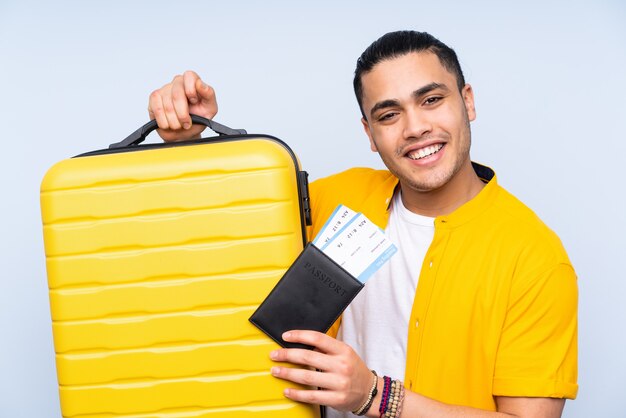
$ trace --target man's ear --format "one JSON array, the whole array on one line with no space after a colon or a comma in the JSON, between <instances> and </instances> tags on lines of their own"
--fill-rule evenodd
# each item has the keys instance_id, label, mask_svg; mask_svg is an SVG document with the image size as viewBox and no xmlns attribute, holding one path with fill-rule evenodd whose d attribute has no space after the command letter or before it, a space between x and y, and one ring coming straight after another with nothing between
<instances>
[{"instance_id":1,"label":"man's ear","mask_svg":"<svg viewBox=\"0 0 626 418\"><path fill-rule=\"evenodd\" d=\"M378 152L376 145L373 139L369 125L369 124L364 116L361 119L365 132L367 135L369 139L370 143L370 147L373 152Z\"/></svg>"},{"instance_id":2,"label":"man's ear","mask_svg":"<svg viewBox=\"0 0 626 418\"><path fill-rule=\"evenodd\" d=\"M466 84L463 88L461 92L464 103L468 117L469 121L474 121L476 117L476 112L474 102L474 97L473 90L470 84Z\"/></svg>"}]
</instances>

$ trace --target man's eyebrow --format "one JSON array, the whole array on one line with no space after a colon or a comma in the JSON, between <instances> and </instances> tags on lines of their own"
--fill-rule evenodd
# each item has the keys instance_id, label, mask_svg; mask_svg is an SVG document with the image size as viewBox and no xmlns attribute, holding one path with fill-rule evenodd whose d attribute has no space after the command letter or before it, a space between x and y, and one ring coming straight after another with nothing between
<instances>
[{"instance_id":1,"label":"man's eyebrow","mask_svg":"<svg viewBox=\"0 0 626 418\"><path fill-rule=\"evenodd\" d=\"M370 111L370 115L373 116L374 113L382 109L398 106L399 104L398 100L392 99L386 99L388 100L384 100L377 103L372 107Z\"/></svg>"},{"instance_id":2,"label":"man's eyebrow","mask_svg":"<svg viewBox=\"0 0 626 418\"><path fill-rule=\"evenodd\" d=\"M415 100L423 96L436 89L440 89L445 91L449 91L449 89L445 84L435 83L437 82L432 82L416 90L412 93L412 97L413 96Z\"/></svg>"},{"instance_id":3,"label":"man's eyebrow","mask_svg":"<svg viewBox=\"0 0 626 418\"><path fill-rule=\"evenodd\" d=\"M418 99L436 89L440 89L448 92L449 88L444 84L432 82L412 92L413 99ZM399 101L395 99L387 99L377 103L371 108L370 112L370 116L374 116L374 113L382 109L398 106L399 105Z\"/></svg>"}]
</instances>

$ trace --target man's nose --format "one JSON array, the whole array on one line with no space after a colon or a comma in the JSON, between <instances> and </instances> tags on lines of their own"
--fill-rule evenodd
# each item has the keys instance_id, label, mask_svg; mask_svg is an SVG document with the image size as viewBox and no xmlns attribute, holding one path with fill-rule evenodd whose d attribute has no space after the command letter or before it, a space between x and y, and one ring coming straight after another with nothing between
<instances>
[{"instance_id":1,"label":"man's nose","mask_svg":"<svg viewBox=\"0 0 626 418\"><path fill-rule=\"evenodd\" d=\"M426 112L420 111L416 109L410 109L406 111L405 122L403 133L404 139L417 139L433 131L432 123Z\"/></svg>"}]
</instances>

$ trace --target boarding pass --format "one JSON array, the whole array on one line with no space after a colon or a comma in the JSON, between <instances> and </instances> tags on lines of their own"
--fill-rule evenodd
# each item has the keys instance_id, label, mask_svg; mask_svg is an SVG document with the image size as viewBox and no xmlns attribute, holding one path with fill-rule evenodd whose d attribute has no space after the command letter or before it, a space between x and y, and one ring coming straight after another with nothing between
<instances>
[{"instance_id":1,"label":"boarding pass","mask_svg":"<svg viewBox=\"0 0 626 418\"><path fill-rule=\"evenodd\" d=\"M378 226L373 223L362 213L358 213L343 205L339 205L335 210L313 241L313 244L349 273L364 284L397 250L395 246Z\"/></svg>"}]
</instances>

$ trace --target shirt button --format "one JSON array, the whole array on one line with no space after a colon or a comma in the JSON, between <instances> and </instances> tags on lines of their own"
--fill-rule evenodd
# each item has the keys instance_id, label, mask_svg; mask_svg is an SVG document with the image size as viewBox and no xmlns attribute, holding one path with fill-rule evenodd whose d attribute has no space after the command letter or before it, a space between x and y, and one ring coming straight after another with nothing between
<instances>
[{"instance_id":1,"label":"shirt button","mask_svg":"<svg viewBox=\"0 0 626 418\"><path fill-rule=\"evenodd\" d=\"M416 329L419 325L419 320L416 320L415 323L415 327Z\"/></svg>"},{"instance_id":2,"label":"shirt button","mask_svg":"<svg viewBox=\"0 0 626 418\"><path fill-rule=\"evenodd\" d=\"M433 264L433 263L432 259L429 264L429 267L432 268Z\"/></svg>"}]
</instances>

